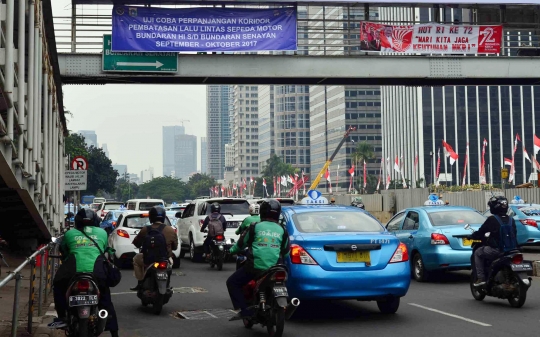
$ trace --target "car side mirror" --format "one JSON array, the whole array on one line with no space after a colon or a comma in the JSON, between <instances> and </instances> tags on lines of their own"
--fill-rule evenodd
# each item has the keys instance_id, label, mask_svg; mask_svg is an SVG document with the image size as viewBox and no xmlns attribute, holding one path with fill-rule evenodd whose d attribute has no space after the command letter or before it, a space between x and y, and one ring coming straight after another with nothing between
<instances>
[{"instance_id":1,"label":"car side mirror","mask_svg":"<svg viewBox=\"0 0 540 337\"><path fill-rule=\"evenodd\" d=\"M55 237L51 237L51 241L52 243L56 243L57 242L57 238Z\"/></svg>"},{"instance_id":2,"label":"car side mirror","mask_svg":"<svg viewBox=\"0 0 540 337\"><path fill-rule=\"evenodd\" d=\"M464 227L465 230L470 230L471 228L470 224L466 224Z\"/></svg>"},{"instance_id":3,"label":"car side mirror","mask_svg":"<svg viewBox=\"0 0 540 337\"><path fill-rule=\"evenodd\" d=\"M182 216L182 212L180 211L178 212L176 212L175 215L176 218L181 218Z\"/></svg>"},{"instance_id":4,"label":"car side mirror","mask_svg":"<svg viewBox=\"0 0 540 337\"><path fill-rule=\"evenodd\" d=\"M490 236L490 232L486 232L488 233L485 233L485 236L486 238Z\"/></svg>"}]
</instances>

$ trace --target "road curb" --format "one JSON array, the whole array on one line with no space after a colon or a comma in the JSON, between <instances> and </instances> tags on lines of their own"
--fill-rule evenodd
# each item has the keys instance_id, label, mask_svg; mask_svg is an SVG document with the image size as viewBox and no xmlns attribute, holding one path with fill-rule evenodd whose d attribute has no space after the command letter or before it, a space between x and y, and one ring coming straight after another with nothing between
<instances>
[{"instance_id":1,"label":"road curb","mask_svg":"<svg viewBox=\"0 0 540 337\"><path fill-rule=\"evenodd\" d=\"M540 261L534 261L532 262L533 266L533 276L538 276L536 277L540 276Z\"/></svg>"}]
</instances>

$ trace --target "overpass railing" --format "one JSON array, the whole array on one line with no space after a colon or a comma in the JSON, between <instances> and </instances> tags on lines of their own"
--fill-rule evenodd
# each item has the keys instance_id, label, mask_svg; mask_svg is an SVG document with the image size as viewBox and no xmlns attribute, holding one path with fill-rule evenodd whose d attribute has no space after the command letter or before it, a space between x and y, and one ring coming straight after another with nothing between
<instances>
[{"instance_id":1,"label":"overpass railing","mask_svg":"<svg viewBox=\"0 0 540 337\"><path fill-rule=\"evenodd\" d=\"M23 278L22 273L23 269L30 264L29 288L28 311L27 332L32 335L33 325L33 317L36 291L35 285L37 262L39 258L40 271L39 278L38 298L37 302L38 308L38 316L42 316L43 310L43 303L47 302L49 294L52 290L52 282L57 268L57 264L58 244L52 242L39 249L31 255L21 264L6 277L0 281L0 288L6 286L10 281L15 280L15 284L12 316L11 325L11 337L16 337L17 335L19 312L21 283ZM49 259L49 253L51 258Z\"/></svg>"}]
</instances>

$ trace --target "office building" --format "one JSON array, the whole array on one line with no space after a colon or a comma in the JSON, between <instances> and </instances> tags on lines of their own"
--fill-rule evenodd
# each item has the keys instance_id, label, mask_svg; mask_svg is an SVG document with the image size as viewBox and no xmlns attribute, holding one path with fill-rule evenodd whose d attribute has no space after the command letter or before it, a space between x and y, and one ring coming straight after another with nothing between
<instances>
[{"instance_id":1,"label":"office building","mask_svg":"<svg viewBox=\"0 0 540 337\"><path fill-rule=\"evenodd\" d=\"M207 145L207 138L205 137L201 137L201 167L200 171L202 174L206 174L208 169L207 166L207 161L208 159L207 154L208 150Z\"/></svg>"},{"instance_id":2,"label":"office building","mask_svg":"<svg viewBox=\"0 0 540 337\"><path fill-rule=\"evenodd\" d=\"M208 149L207 154L207 158L208 174L215 179L223 179L225 163L225 144L229 144L231 140L231 132L229 124L230 110L230 86L220 85L209 85L207 88L207 145Z\"/></svg>"},{"instance_id":3,"label":"office building","mask_svg":"<svg viewBox=\"0 0 540 337\"><path fill-rule=\"evenodd\" d=\"M462 184L467 143L469 147L465 184L479 184L482 158L483 139L488 143L484 157L486 178L487 183L501 184L500 171L503 166L505 157L511 159L517 132L523 142L518 142L518 149L515 154L515 184L521 184L530 180L531 164L527 162L523 154L523 145L528 152L529 156L533 156L533 134L540 135L540 128L535 121L536 110L540 109L540 88L533 86L448 86L444 87L407 88L401 87L382 87L383 156L391 158L391 166L396 155L404 157L404 177L412 180L413 175L422 178L427 184L435 183L438 150L441 154L440 183L451 185ZM415 9L414 15L409 11L381 7L381 19L404 21L427 22L436 21L436 17L443 18L447 22L471 22L472 12L467 9L441 9L437 16L434 8ZM442 140L450 144L459 156L458 160L453 166L444 155ZM505 44L517 46L519 42L517 35L504 35ZM417 152L419 156L418 170L414 173L414 157ZM392 170L393 179L398 174Z\"/></svg>"},{"instance_id":4,"label":"office building","mask_svg":"<svg viewBox=\"0 0 540 337\"><path fill-rule=\"evenodd\" d=\"M129 175L129 179L130 183L134 183L138 185L142 183L141 180L137 174L130 173L132 174L127 174Z\"/></svg>"},{"instance_id":5,"label":"office building","mask_svg":"<svg viewBox=\"0 0 540 337\"><path fill-rule=\"evenodd\" d=\"M85 138L85 142L87 147L93 146L97 148L98 147L97 136L94 130L81 130L77 132Z\"/></svg>"},{"instance_id":6,"label":"office building","mask_svg":"<svg viewBox=\"0 0 540 337\"><path fill-rule=\"evenodd\" d=\"M197 171L197 137L193 135L176 135L175 138L175 147L174 151L175 155L174 157L175 161L174 172L175 170L175 177L181 179L186 182L188 181L190 176Z\"/></svg>"},{"instance_id":7,"label":"office building","mask_svg":"<svg viewBox=\"0 0 540 337\"><path fill-rule=\"evenodd\" d=\"M310 117L310 142L311 182L315 178L337 147L349 127L353 126L357 128L350 136L338 152L330 167L333 189L335 193L336 175L339 175L339 192L347 189L349 185L349 175L347 171L353 163L352 155L358 143L364 141L373 146L374 154L374 159L367 163L367 173L378 177L380 165L381 151L381 113L380 86L311 86L309 93ZM309 38L319 41L335 41L336 47L329 45L318 46L314 44L309 46L309 55L341 55L358 53L359 46L343 46L348 40L354 40L358 38L359 21L364 20L364 9L334 7L310 6L308 14L310 19L327 20L326 24L329 28L336 26L338 21L344 30L330 29L325 35L323 30L310 27L316 23L310 23ZM371 10L369 14L371 19L378 19L378 10ZM326 180L322 179L320 183L321 188L328 188ZM356 179L361 178L357 169ZM340 39L345 42L340 44Z\"/></svg>"},{"instance_id":8,"label":"office building","mask_svg":"<svg viewBox=\"0 0 540 337\"><path fill-rule=\"evenodd\" d=\"M175 137L178 135L185 135L185 126L163 126L162 129L163 144L162 142L163 150L163 176L174 176L173 173L175 169Z\"/></svg>"},{"instance_id":9,"label":"office building","mask_svg":"<svg viewBox=\"0 0 540 337\"><path fill-rule=\"evenodd\" d=\"M103 143L102 145L102 149L106 157L109 158L109 153L108 148L106 143Z\"/></svg>"},{"instance_id":10,"label":"office building","mask_svg":"<svg viewBox=\"0 0 540 337\"><path fill-rule=\"evenodd\" d=\"M150 181L154 178L154 169L151 167L148 168L148 169L141 171L140 179L140 183L143 184Z\"/></svg>"},{"instance_id":11,"label":"office building","mask_svg":"<svg viewBox=\"0 0 540 337\"><path fill-rule=\"evenodd\" d=\"M247 85L235 85L233 88L234 102L233 100L234 110L234 137L233 142L235 154L235 158L234 173L235 181L239 181L244 178L256 177L260 174L258 169L259 161L258 156L259 142L258 123L259 119L258 114L258 87Z\"/></svg>"},{"instance_id":12,"label":"office building","mask_svg":"<svg viewBox=\"0 0 540 337\"><path fill-rule=\"evenodd\" d=\"M128 172L127 167L127 165L119 164L113 164L112 166L114 170L116 170L118 173L118 179L127 177Z\"/></svg>"},{"instance_id":13,"label":"office building","mask_svg":"<svg viewBox=\"0 0 540 337\"><path fill-rule=\"evenodd\" d=\"M234 147L232 144L226 144L225 147L225 163L224 180L226 185L228 185L232 180L233 184L239 182L235 180L234 173L235 154Z\"/></svg>"},{"instance_id":14,"label":"office building","mask_svg":"<svg viewBox=\"0 0 540 337\"><path fill-rule=\"evenodd\" d=\"M266 86L258 86L258 96L259 102L258 121L259 143L259 149L258 153L259 161L258 165L261 172L265 168L266 162L275 152L275 139L274 128L275 124L274 115L274 85Z\"/></svg>"}]
</instances>

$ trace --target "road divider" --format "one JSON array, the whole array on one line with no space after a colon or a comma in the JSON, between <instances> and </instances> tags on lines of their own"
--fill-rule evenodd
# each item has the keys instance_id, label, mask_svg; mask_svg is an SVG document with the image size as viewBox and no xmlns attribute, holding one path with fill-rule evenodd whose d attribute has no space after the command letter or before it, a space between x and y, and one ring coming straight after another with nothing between
<instances>
[{"instance_id":1,"label":"road divider","mask_svg":"<svg viewBox=\"0 0 540 337\"><path fill-rule=\"evenodd\" d=\"M535 276L540 277L540 261L534 261L532 262L533 266L533 276Z\"/></svg>"},{"instance_id":2,"label":"road divider","mask_svg":"<svg viewBox=\"0 0 540 337\"><path fill-rule=\"evenodd\" d=\"M409 305L417 307L426 310L444 315L458 319L471 323L482 326L487 327L491 327L491 325L489 324L477 321L461 316L442 311L432 308L417 304L413 303L408 303Z\"/></svg>"}]
</instances>

